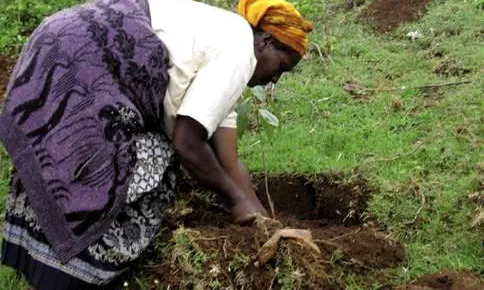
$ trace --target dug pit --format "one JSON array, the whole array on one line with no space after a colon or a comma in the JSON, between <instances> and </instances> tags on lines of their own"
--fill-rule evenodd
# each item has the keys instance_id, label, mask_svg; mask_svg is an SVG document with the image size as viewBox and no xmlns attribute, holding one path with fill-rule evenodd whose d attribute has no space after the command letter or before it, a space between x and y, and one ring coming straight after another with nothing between
<instances>
[{"instance_id":1,"label":"dug pit","mask_svg":"<svg viewBox=\"0 0 484 290\"><path fill-rule=\"evenodd\" d=\"M160 237L159 246L149 254L151 263L143 265L140 275L144 277L145 287L153 289L208 289L346 289L339 278L346 273L364 276L368 272L400 265L404 262L405 254L401 244L367 224L366 208L371 191L362 178L356 177L347 182L337 176L317 175L313 176L297 175L279 175L268 178L269 192L274 204L276 214L275 219L262 219L249 226L237 226L229 223L229 215L217 201L215 196L197 189L196 185L184 182L181 188L183 192L173 207L168 210L169 215L165 224L167 228ZM284 228L310 230L314 244L320 249L319 253L296 240L282 238L278 245L276 253L264 265L257 265L256 257L262 246L279 230ZM264 177L256 177L257 192L265 206L269 208L266 197Z\"/></svg>"},{"instance_id":2,"label":"dug pit","mask_svg":"<svg viewBox=\"0 0 484 290\"><path fill-rule=\"evenodd\" d=\"M373 0L362 13L362 19L370 22L375 30L380 33L385 33L391 31L396 28L402 23L415 21L424 15L426 11L426 7L430 0L409 0L405 1L397 0Z\"/></svg>"},{"instance_id":3,"label":"dug pit","mask_svg":"<svg viewBox=\"0 0 484 290\"><path fill-rule=\"evenodd\" d=\"M420 278L415 282L409 285L402 286L395 289L398 290L480 290L484 289L484 282L480 276L479 278L479 274L462 271L461 272L448 270L437 273L426 275Z\"/></svg>"}]
</instances>

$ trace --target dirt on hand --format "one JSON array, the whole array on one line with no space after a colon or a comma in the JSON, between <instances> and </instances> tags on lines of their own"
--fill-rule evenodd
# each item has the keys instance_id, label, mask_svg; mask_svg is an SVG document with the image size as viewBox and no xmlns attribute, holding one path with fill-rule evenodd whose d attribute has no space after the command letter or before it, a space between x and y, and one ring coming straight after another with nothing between
<instances>
[{"instance_id":1,"label":"dirt on hand","mask_svg":"<svg viewBox=\"0 0 484 290\"><path fill-rule=\"evenodd\" d=\"M388 32L396 28L402 23L415 21L425 14L426 10L426 6L431 0L408 0L404 1L400 0L375 0L364 10L361 16L364 20L369 21L377 32L382 33Z\"/></svg>"}]
</instances>

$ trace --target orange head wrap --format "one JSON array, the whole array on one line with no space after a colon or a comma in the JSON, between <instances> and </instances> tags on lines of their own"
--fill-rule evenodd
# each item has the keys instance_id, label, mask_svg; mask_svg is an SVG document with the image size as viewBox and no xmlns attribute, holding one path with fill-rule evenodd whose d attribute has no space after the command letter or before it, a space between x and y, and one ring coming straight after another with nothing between
<instances>
[{"instance_id":1,"label":"orange head wrap","mask_svg":"<svg viewBox=\"0 0 484 290\"><path fill-rule=\"evenodd\" d=\"M253 27L258 27L267 33L271 34L275 39L291 48L302 56L304 54L308 44L307 34L313 30L313 26L311 22L304 19L292 4L282 0L240 0L238 7L238 13L244 17Z\"/></svg>"}]
</instances>

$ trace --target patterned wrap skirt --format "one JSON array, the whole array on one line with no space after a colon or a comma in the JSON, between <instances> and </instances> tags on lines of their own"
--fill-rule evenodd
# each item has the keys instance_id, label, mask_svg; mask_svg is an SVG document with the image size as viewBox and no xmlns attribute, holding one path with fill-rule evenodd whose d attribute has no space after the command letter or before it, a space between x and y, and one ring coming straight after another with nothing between
<instances>
[{"instance_id":1,"label":"patterned wrap skirt","mask_svg":"<svg viewBox=\"0 0 484 290\"><path fill-rule=\"evenodd\" d=\"M15 269L18 273L22 273L32 287L37 290L90 289L106 289L107 285L122 274L140 255L155 237L159 230L166 207L174 200L178 170L171 141L163 135L148 133L135 138L137 160L134 174L129 187L126 203L107 233L81 253L66 264L62 264L57 258L42 232L34 212L30 206L28 198L20 180L14 172L11 180L10 189L7 201L1 257L1 263Z\"/></svg>"},{"instance_id":2,"label":"patterned wrap skirt","mask_svg":"<svg viewBox=\"0 0 484 290\"><path fill-rule=\"evenodd\" d=\"M33 33L32 41L20 63L26 62L25 74L21 69L10 85L13 98L7 100L5 108L17 102L27 103L19 106L25 113L21 118L45 116L32 110L49 109L62 100L55 113L41 129L32 131L40 133L37 145L47 143L47 133L54 135L63 148L77 148L75 152L68 153L65 160L76 159L76 154L91 156L85 152L95 152L81 168L80 178L92 185L93 191L110 182L113 166L109 163L92 161L102 149L114 147L118 143L127 144L117 156L129 155L129 171L123 181L127 186L126 196L122 195L121 210L103 231L101 236L68 262L62 264L49 242L32 205L37 202L28 198L34 195L26 190L27 182L22 183L19 164L18 171L13 173L6 207L6 218L4 223L0 262L24 275L31 286L37 290L87 289L106 288L137 259L155 237L160 227L165 208L174 199L177 167L171 142L162 132L160 124L165 84L169 81L166 76L167 58L160 40L147 27L147 12L135 3L148 5L145 0L98 0L65 11L53 17ZM40 99L24 100L32 96L16 90L28 85L33 90L42 91ZM136 129L139 124L131 107L141 108L145 127L141 130ZM100 107L114 100L136 105L115 110L113 106ZM60 126L67 136L73 135L77 138L64 137L50 131ZM90 114L99 110L101 119L85 124L93 118ZM76 167L66 161L64 167L53 168L67 171ZM99 150L89 138L94 138L102 144L107 144ZM37 47L42 54L32 56L29 49ZM35 85L30 85L29 79L36 80ZM61 159L52 147L52 154ZM84 146L82 152L75 146ZM70 124L61 123L69 118ZM115 162L123 165L124 159ZM105 139L98 140L101 134Z\"/></svg>"}]
</instances>

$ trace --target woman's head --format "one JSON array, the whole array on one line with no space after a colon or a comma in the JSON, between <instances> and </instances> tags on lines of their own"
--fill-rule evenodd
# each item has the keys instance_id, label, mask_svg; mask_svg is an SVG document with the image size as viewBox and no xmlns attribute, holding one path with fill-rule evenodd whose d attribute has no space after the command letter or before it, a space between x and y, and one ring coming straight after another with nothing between
<instances>
[{"instance_id":1,"label":"woman's head","mask_svg":"<svg viewBox=\"0 0 484 290\"><path fill-rule=\"evenodd\" d=\"M249 83L249 86L262 85L271 82L277 82L281 74L292 69L299 61L304 54L308 43L307 34L313 30L312 23L303 18L293 5L283 0L240 0L238 7L238 11L250 24L253 28L254 32L254 43L255 55L258 62L252 78Z\"/></svg>"},{"instance_id":2,"label":"woman's head","mask_svg":"<svg viewBox=\"0 0 484 290\"><path fill-rule=\"evenodd\" d=\"M291 70L301 60L301 55L286 45L283 44L268 33L258 30L254 30L254 50L257 63L255 70L248 84L250 87L260 85L264 85L271 82L275 84L283 73Z\"/></svg>"}]
</instances>

